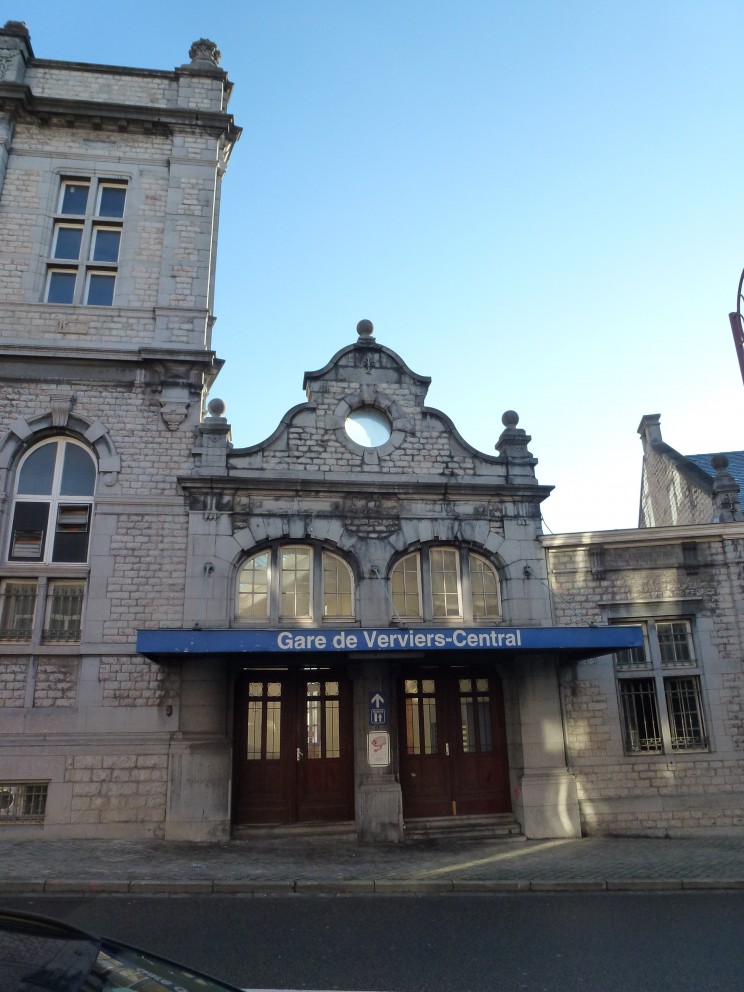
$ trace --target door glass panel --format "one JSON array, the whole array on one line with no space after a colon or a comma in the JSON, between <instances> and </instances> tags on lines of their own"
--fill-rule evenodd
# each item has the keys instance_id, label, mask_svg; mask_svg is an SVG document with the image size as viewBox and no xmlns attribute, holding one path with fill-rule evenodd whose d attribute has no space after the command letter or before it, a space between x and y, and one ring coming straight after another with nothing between
<instances>
[{"instance_id":1,"label":"door glass panel","mask_svg":"<svg viewBox=\"0 0 744 992\"><path fill-rule=\"evenodd\" d=\"M340 742L339 699L327 699L325 703L325 731L324 735L325 753L326 758L340 758Z\"/></svg>"},{"instance_id":2,"label":"door glass panel","mask_svg":"<svg viewBox=\"0 0 744 992\"><path fill-rule=\"evenodd\" d=\"M261 701L251 699L248 706L247 760L260 760L262 756L261 751L261 747L263 720L263 706Z\"/></svg>"},{"instance_id":3,"label":"door glass panel","mask_svg":"<svg viewBox=\"0 0 744 992\"><path fill-rule=\"evenodd\" d=\"M437 717L434 680L406 680L405 685L407 697L405 701L407 753L413 755L437 753Z\"/></svg>"},{"instance_id":4,"label":"door glass panel","mask_svg":"<svg viewBox=\"0 0 744 992\"><path fill-rule=\"evenodd\" d=\"M306 722L307 732L306 737L307 759L315 759L321 757L321 705L320 701L317 697L319 693L313 693L311 698L310 690L311 686L308 686L308 695L306 711Z\"/></svg>"},{"instance_id":5,"label":"door glass panel","mask_svg":"<svg viewBox=\"0 0 744 992\"><path fill-rule=\"evenodd\" d=\"M475 680L475 690L473 690L473 679L460 679L459 683L460 697L460 713L463 753L490 753L493 747L490 708L490 697L488 693L488 679Z\"/></svg>"},{"instance_id":6,"label":"door glass panel","mask_svg":"<svg viewBox=\"0 0 744 992\"><path fill-rule=\"evenodd\" d=\"M281 755L281 683L277 682L250 682L249 689L247 739L247 760L278 760Z\"/></svg>"}]
</instances>

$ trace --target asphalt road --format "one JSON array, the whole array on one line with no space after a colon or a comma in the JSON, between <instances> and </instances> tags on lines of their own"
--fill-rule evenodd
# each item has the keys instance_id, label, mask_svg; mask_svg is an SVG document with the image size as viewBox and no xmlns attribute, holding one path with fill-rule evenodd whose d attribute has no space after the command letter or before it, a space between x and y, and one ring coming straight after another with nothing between
<instances>
[{"instance_id":1,"label":"asphalt road","mask_svg":"<svg viewBox=\"0 0 744 992\"><path fill-rule=\"evenodd\" d=\"M672 893L549 893L403 896L155 897L37 897L2 899L2 906L53 916L183 962L240 986L265 989L403 990L407 992L489 992L493 990L585 990L593 992L730 992L740 992L744 984L744 891Z\"/></svg>"}]
</instances>

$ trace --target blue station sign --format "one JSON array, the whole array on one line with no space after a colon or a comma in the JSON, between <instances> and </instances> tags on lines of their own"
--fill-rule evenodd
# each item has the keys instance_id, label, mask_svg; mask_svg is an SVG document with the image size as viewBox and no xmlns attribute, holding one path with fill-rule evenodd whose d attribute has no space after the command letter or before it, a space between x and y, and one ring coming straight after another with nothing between
<instances>
[{"instance_id":1,"label":"blue station sign","mask_svg":"<svg viewBox=\"0 0 744 992\"><path fill-rule=\"evenodd\" d=\"M180 655L244 654L261 653L287 655L302 653L485 651L503 653L556 652L574 657L589 657L643 645L642 628L628 626L588 627L497 627L377 628L207 629L139 630L137 637L137 651L149 657Z\"/></svg>"}]
</instances>

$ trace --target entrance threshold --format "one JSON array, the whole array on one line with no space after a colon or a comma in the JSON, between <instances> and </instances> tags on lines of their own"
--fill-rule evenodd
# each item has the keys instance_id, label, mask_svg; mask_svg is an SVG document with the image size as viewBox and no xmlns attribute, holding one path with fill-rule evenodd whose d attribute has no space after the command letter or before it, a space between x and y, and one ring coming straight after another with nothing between
<instances>
[{"instance_id":1,"label":"entrance threshold","mask_svg":"<svg viewBox=\"0 0 744 992\"><path fill-rule=\"evenodd\" d=\"M404 823L405 842L416 842L424 840L449 840L466 842L484 839L516 840L521 841L525 840L518 822L512 813L485 815L474 815L428 818L407 818Z\"/></svg>"},{"instance_id":2,"label":"entrance threshold","mask_svg":"<svg viewBox=\"0 0 744 992\"><path fill-rule=\"evenodd\" d=\"M337 821L333 822L304 822L288 824L241 824L232 827L231 840L242 841L256 839L329 839L341 841L357 841L357 833L354 821Z\"/></svg>"}]
</instances>

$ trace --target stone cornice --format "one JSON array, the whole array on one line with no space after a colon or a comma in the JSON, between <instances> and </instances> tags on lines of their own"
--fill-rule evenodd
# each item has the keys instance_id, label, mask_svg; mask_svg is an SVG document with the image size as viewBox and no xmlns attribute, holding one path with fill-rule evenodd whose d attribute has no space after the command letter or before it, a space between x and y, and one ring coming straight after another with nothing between
<instances>
[{"instance_id":1,"label":"stone cornice","mask_svg":"<svg viewBox=\"0 0 744 992\"><path fill-rule=\"evenodd\" d=\"M719 523L669 526L661 527L603 531L581 532L563 534L543 535L539 538L544 547L549 550L569 549L595 545L614 546L624 545L647 546L695 541L728 540L744 539L744 522L732 522L723 524Z\"/></svg>"},{"instance_id":2,"label":"stone cornice","mask_svg":"<svg viewBox=\"0 0 744 992\"><path fill-rule=\"evenodd\" d=\"M217 136L223 135L230 144L237 141L242 131L235 123L232 115L216 111L197 110L188 108L123 104L78 100L35 95L29 86L0 80L0 111L29 116L44 124L73 127L79 123L88 128L125 131L130 129L150 133L169 134L180 128L192 128L211 131Z\"/></svg>"}]
</instances>

